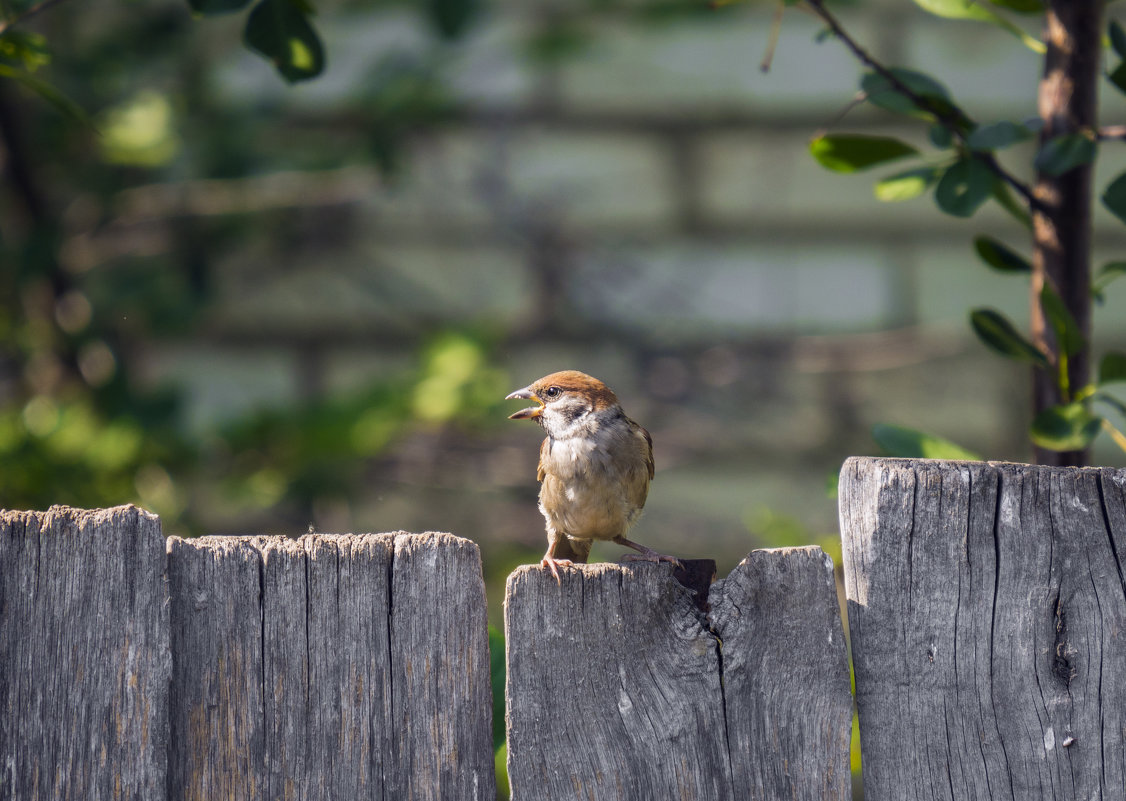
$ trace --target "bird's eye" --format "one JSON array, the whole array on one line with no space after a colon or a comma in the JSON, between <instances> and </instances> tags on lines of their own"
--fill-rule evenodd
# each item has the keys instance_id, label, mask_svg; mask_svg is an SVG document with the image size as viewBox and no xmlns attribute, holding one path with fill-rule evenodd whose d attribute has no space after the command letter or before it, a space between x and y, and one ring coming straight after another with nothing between
<instances>
[{"instance_id":1,"label":"bird's eye","mask_svg":"<svg viewBox=\"0 0 1126 801\"><path fill-rule=\"evenodd\" d=\"M550 399L554 399L558 397L561 393L560 387L555 386L551 386L545 390L545 397Z\"/></svg>"}]
</instances>

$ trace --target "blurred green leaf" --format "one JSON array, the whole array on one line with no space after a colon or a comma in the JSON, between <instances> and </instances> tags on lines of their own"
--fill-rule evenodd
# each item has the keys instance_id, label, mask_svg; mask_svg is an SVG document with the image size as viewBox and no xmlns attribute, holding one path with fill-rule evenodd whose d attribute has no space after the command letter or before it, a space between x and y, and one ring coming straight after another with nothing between
<instances>
[{"instance_id":1,"label":"blurred green leaf","mask_svg":"<svg viewBox=\"0 0 1126 801\"><path fill-rule=\"evenodd\" d=\"M1059 176L1079 166L1089 163L1094 160L1097 150L1096 143L1092 137L1080 132L1075 132L1054 137L1043 144L1035 157L1034 166L1040 171L1052 176Z\"/></svg>"},{"instance_id":2,"label":"blurred green leaf","mask_svg":"<svg viewBox=\"0 0 1126 801\"><path fill-rule=\"evenodd\" d=\"M926 108L921 108L908 96L896 89L893 83L879 73L867 72L862 77L860 87L869 102L883 109L897 113L933 116ZM920 97L941 104L941 108L948 108L950 104L949 94L942 84L927 74L918 71L902 68L890 68L888 71L909 90Z\"/></svg>"},{"instance_id":3,"label":"blurred green leaf","mask_svg":"<svg viewBox=\"0 0 1126 801\"><path fill-rule=\"evenodd\" d=\"M1041 307L1056 336L1060 348L1069 356L1074 356L1085 347L1086 341L1075 319L1060 296L1049 285L1045 283L1040 294Z\"/></svg>"},{"instance_id":4,"label":"blurred green leaf","mask_svg":"<svg viewBox=\"0 0 1126 801\"><path fill-rule=\"evenodd\" d=\"M974 248L980 258L988 265L1001 272L1010 273L1031 273L1032 267L1030 263L1022 257L997 240L985 235L974 238Z\"/></svg>"},{"instance_id":5,"label":"blurred green leaf","mask_svg":"<svg viewBox=\"0 0 1126 801\"><path fill-rule=\"evenodd\" d=\"M1126 93L1126 61L1120 62L1118 66L1107 74L1108 80L1121 92Z\"/></svg>"},{"instance_id":6,"label":"blurred green leaf","mask_svg":"<svg viewBox=\"0 0 1126 801\"><path fill-rule=\"evenodd\" d=\"M292 0L262 0L254 8L248 17L244 34L244 41L249 48L256 51L271 61L285 80L291 83L314 78L324 70L324 53L319 37L301 8Z\"/></svg>"},{"instance_id":7,"label":"blurred green leaf","mask_svg":"<svg viewBox=\"0 0 1126 801\"><path fill-rule=\"evenodd\" d=\"M1126 59L1126 32L1118 21L1113 19L1109 21L1108 30L1108 34L1111 45L1117 55L1121 58Z\"/></svg>"},{"instance_id":8,"label":"blurred green leaf","mask_svg":"<svg viewBox=\"0 0 1126 801\"><path fill-rule=\"evenodd\" d=\"M1014 35L1028 48L1039 54L1043 54L1046 49L1043 43L1030 36L1008 20L985 7L975 0L913 0L917 5L929 13L943 18L981 21L993 24Z\"/></svg>"},{"instance_id":9,"label":"blurred green leaf","mask_svg":"<svg viewBox=\"0 0 1126 801\"><path fill-rule=\"evenodd\" d=\"M872 437L888 456L904 458L925 458L957 460L981 461L982 457L948 440L915 429L887 424L876 424L872 430Z\"/></svg>"},{"instance_id":10,"label":"blurred green leaf","mask_svg":"<svg viewBox=\"0 0 1126 801\"><path fill-rule=\"evenodd\" d=\"M937 123L930 126L928 130L928 138L935 147L941 149L948 149L953 143L953 133L943 124Z\"/></svg>"},{"instance_id":11,"label":"blurred green leaf","mask_svg":"<svg viewBox=\"0 0 1126 801\"><path fill-rule=\"evenodd\" d=\"M63 114L75 122L88 127L93 127L90 118L80 106L51 85L28 73L5 64L0 64L0 78L9 78L22 84L45 100Z\"/></svg>"},{"instance_id":12,"label":"blurred green leaf","mask_svg":"<svg viewBox=\"0 0 1126 801\"><path fill-rule=\"evenodd\" d=\"M442 37L448 40L456 39L467 30L478 9L477 0L428 0L428 6L429 18L433 26Z\"/></svg>"},{"instance_id":13,"label":"blurred green leaf","mask_svg":"<svg viewBox=\"0 0 1126 801\"><path fill-rule=\"evenodd\" d=\"M1107 186L1101 198L1106 208L1122 221L1126 223L1126 171L1118 176Z\"/></svg>"},{"instance_id":14,"label":"blurred green leaf","mask_svg":"<svg viewBox=\"0 0 1126 801\"><path fill-rule=\"evenodd\" d=\"M874 189L875 197L884 202L897 202L912 199L922 194L936 181L941 172L937 167L923 167L909 170L884 178L875 185Z\"/></svg>"},{"instance_id":15,"label":"blurred green leaf","mask_svg":"<svg viewBox=\"0 0 1126 801\"><path fill-rule=\"evenodd\" d=\"M1015 327L1000 313L991 309L976 309L970 313L970 322L974 331L983 343L1000 354L1010 358L1031 363L1044 368L1050 367L1050 363L1046 355L1016 331Z\"/></svg>"},{"instance_id":16,"label":"blurred green leaf","mask_svg":"<svg viewBox=\"0 0 1126 801\"><path fill-rule=\"evenodd\" d=\"M954 216L963 217L971 217L991 195L994 187L994 174L982 161L973 157L965 157L946 169L935 189L935 202L941 210Z\"/></svg>"},{"instance_id":17,"label":"blurred green leaf","mask_svg":"<svg viewBox=\"0 0 1126 801\"><path fill-rule=\"evenodd\" d=\"M919 153L914 147L893 138L877 136L851 135L826 135L813 140L810 145L810 151L814 158L824 167L839 172L852 172Z\"/></svg>"},{"instance_id":18,"label":"blurred green leaf","mask_svg":"<svg viewBox=\"0 0 1126 801\"><path fill-rule=\"evenodd\" d=\"M1002 7L1018 13L1030 14L1041 13L1045 12L1045 7L1041 0L989 0L994 5Z\"/></svg>"},{"instance_id":19,"label":"blurred green leaf","mask_svg":"<svg viewBox=\"0 0 1126 801\"><path fill-rule=\"evenodd\" d=\"M1092 297L1100 304L1105 301L1105 290L1114 281L1126 273L1126 262L1120 261L1105 263L1095 274L1092 280L1091 289Z\"/></svg>"},{"instance_id":20,"label":"blurred green leaf","mask_svg":"<svg viewBox=\"0 0 1126 801\"><path fill-rule=\"evenodd\" d=\"M1026 205L1017 198L1006 183L999 178L995 178L992 189L991 194L998 204L1018 222L1028 229L1032 228L1031 215Z\"/></svg>"},{"instance_id":21,"label":"blurred green leaf","mask_svg":"<svg viewBox=\"0 0 1126 801\"><path fill-rule=\"evenodd\" d=\"M31 73L50 62L50 53L47 47L46 40L41 34L14 29L7 29L0 37L0 59L21 65L26 72Z\"/></svg>"},{"instance_id":22,"label":"blurred green leaf","mask_svg":"<svg viewBox=\"0 0 1126 801\"><path fill-rule=\"evenodd\" d=\"M189 5L193 12L208 16L218 15L235 12L243 9L249 4L250 0L188 0Z\"/></svg>"},{"instance_id":23,"label":"blurred green leaf","mask_svg":"<svg viewBox=\"0 0 1126 801\"><path fill-rule=\"evenodd\" d=\"M970 133L967 139L967 145L973 150L991 151L1005 148L1022 141L1032 138L1033 134L1029 129L1022 125L1009 121L1002 121L995 123L980 126Z\"/></svg>"},{"instance_id":24,"label":"blurred green leaf","mask_svg":"<svg viewBox=\"0 0 1126 801\"><path fill-rule=\"evenodd\" d=\"M1111 352L1104 355L1099 366L1099 384L1126 381L1126 354L1115 352Z\"/></svg>"},{"instance_id":25,"label":"blurred green leaf","mask_svg":"<svg viewBox=\"0 0 1126 801\"><path fill-rule=\"evenodd\" d=\"M1098 434L1101 427L1102 418L1091 413L1084 403L1076 402L1068 404L1050 407L1038 414L1031 424L1030 433L1032 441L1040 447L1056 451L1082 450L1088 447Z\"/></svg>"}]
</instances>

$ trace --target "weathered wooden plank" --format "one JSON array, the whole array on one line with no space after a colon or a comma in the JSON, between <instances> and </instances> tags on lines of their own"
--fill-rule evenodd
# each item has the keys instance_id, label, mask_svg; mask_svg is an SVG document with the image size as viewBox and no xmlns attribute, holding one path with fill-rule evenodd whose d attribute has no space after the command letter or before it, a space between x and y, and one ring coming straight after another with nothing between
<instances>
[{"instance_id":1,"label":"weathered wooden plank","mask_svg":"<svg viewBox=\"0 0 1126 801\"><path fill-rule=\"evenodd\" d=\"M507 654L508 766L513 799L612 799L847 798L850 715L847 662L831 569L819 548L752 553L729 577L713 586L711 620L698 613L690 593L673 580L668 567L641 563L584 565L562 571L559 584L541 568L523 567L509 577L505 610Z\"/></svg>"},{"instance_id":2,"label":"weathered wooden plank","mask_svg":"<svg viewBox=\"0 0 1126 801\"><path fill-rule=\"evenodd\" d=\"M131 506L90 512L54 506L47 512L1 512L0 522L0 799L88 800L163 798L167 779L168 685L170 672L167 591L164 573L164 543L158 518Z\"/></svg>"},{"instance_id":3,"label":"weathered wooden plank","mask_svg":"<svg viewBox=\"0 0 1126 801\"><path fill-rule=\"evenodd\" d=\"M1115 798L1123 796L1126 737L1126 599L1119 556L1126 543L1126 471L912 460L851 459L841 474L841 516L850 623L860 718L866 798L1017 799Z\"/></svg>"},{"instance_id":4,"label":"weathered wooden plank","mask_svg":"<svg viewBox=\"0 0 1126 801\"><path fill-rule=\"evenodd\" d=\"M722 672L729 751L733 774L733 799L849 799L852 793L849 754L853 706L842 621L831 559L818 547L755 550L710 592L712 628L722 641Z\"/></svg>"},{"instance_id":5,"label":"weathered wooden plank","mask_svg":"<svg viewBox=\"0 0 1126 801\"><path fill-rule=\"evenodd\" d=\"M367 798L471 799L492 797L491 708L483 582L478 549L472 543L447 535L309 535L296 540L279 537L175 539L169 542L176 693L173 698L174 797L300 798L304 799Z\"/></svg>"},{"instance_id":6,"label":"weathered wooden plank","mask_svg":"<svg viewBox=\"0 0 1126 801\"><path fill-rule=\"evenodd\" d=\"M386 776L386 798L413 800L492 801L496 795L492 743L492 698L487 633L487 610L479 549L473 542L446 534L429 533L395 538L390 617L393 770Z\"/></svg>"}]
</instances>

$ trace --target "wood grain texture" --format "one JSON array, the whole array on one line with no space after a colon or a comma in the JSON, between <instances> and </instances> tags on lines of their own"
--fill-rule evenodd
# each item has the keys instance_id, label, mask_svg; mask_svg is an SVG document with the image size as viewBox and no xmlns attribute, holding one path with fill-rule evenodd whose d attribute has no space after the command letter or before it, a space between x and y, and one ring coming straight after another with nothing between
<instances>
[{"instance_id":1,"label":"wood grain texture","mask_svg":"<svg viewBox=\"0 0 1126 801\"><path fill-rule=\"evenodd\" d=\"M279 537L212 537L169 541L174 683L172 719L172 798L321 799L481 799L494 797L486 615L479 554L476 545L447 534L309 535L296 540Z\"/></svg>"},{"instance_id":2,"label":"wood grain texture","mask_svg":"<svg viewBox=\"0 0 1126 801\"><path fill-rule=\"evenodd\" d=\"M866 799L1121 799L1126 782L1126 605L1120 556L1126 547L1126 471L916 460L850 459L842 470L840 488L846 583L864 762Z\"/></svg>"},{"instance_id":3,"label":"wood grain texture","mask_svg":"<svg viewBox=\"0 0 1126 801\"><path fill-rule=\"evenodd\" d=\"M163 540L158 519L134 507L89 511L54 506L47 512L0 512L0 724L0 799L88 800L163 798L167 779L168 685L170 673L168 612Z\"/></svg>"},{"instance_id":4,"label":"wood grain texture","mask_svg":"<svg viewBox=\"0 0 1126 801\"><path fill-rule=\"evenodd\" d=\"M711 588L712 610L707 618L694 606L692 594L671 578L671 567L641 563L584 565L562 570L559 584L541 567L523 567L509 577L505 606L507 658L508 766L513 799L789 799L847 799L850 702L844 641L837 606L831 566L818 548L753 553L727 578Z\"/></svg>"}]
</instances>

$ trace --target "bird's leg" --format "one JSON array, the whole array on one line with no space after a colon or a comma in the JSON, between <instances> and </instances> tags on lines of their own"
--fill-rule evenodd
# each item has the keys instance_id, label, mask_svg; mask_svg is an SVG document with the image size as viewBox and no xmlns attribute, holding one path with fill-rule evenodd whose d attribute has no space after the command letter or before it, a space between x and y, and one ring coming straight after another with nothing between
<instances>
[{"instance_id":1,"label":"bird's leg","mask_svg":"<svg viewBox=\"0 0 1126 801\"><path fill-rule=\"evenodd\" d=\"M648 547L632 541L623 536L618 536L612 541L618 544L633 549L639 552L637 555L633 554L625 554L622 558L623 561L632 560L637 560L657 562L667 562L672 564L677 567L684 567L676 557L662 554Z\"/></svg>"},{"instance_id":2,"label":"bird's leg","mask_svg":"<svg viewBox=\"0 0 1126 801\"><path fill-rule=\"evenodd\" d=\"M562 583L557 569L557 565L562 565L569 566L574 563L568 559L557 559L554 554L559 539L553 537L549 542L549 546L544 556L541 561L541 566L549 568L557 583Z\"/></svg>"}]
</instances>

